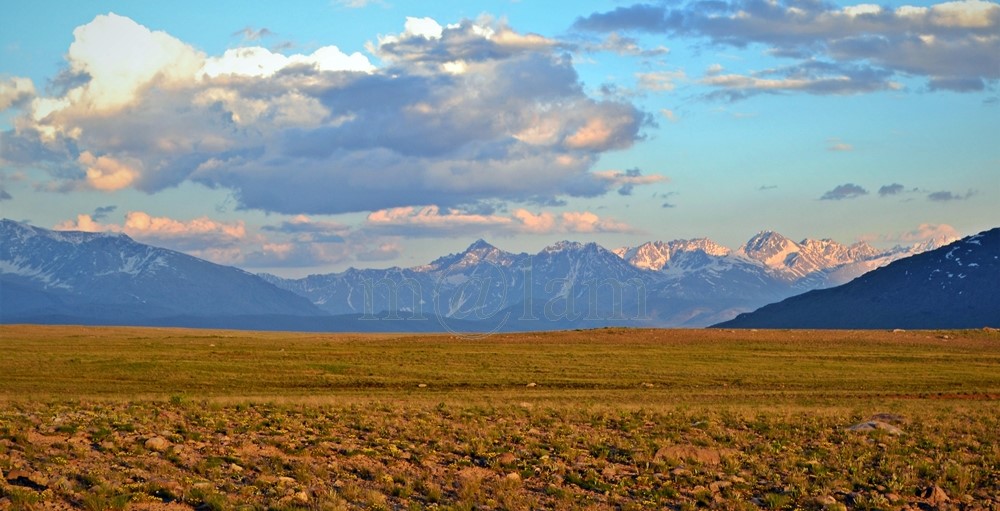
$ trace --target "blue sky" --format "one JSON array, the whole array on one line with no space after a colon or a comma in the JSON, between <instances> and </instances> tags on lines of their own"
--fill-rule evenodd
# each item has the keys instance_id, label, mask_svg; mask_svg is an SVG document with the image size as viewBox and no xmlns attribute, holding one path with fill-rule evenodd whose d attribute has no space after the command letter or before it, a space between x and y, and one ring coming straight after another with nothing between
<instances>
[{"instance_id":1,"label":"blue sky","mask_svg":"<svg viewBox=\"0 0 1000 511\"><path fill-rule=\"evenodd\" d=\"M1000 3L979 0L870 4L751 0L664 3L500 1L486 2L353 1L291 3L201 2L35 2L7 5L0 29L0 214L45 227L126 232L135 239L249 269L293 276L359 267L412 266L461 249L480 236L507 250L532 252L561 239L596 241L610 248L653 240L707 237L734 249L758 230L775 230L795 239L810 237L887 245L914 243L933 236L970 234L1000 224Z\"/></svg>"}]
</instances>

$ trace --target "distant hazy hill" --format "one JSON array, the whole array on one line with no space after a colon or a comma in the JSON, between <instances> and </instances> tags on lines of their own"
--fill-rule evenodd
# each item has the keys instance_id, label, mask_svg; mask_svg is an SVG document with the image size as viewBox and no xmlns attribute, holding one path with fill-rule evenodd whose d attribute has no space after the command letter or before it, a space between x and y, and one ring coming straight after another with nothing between
<instances>
[{"instance_id":1,"label":"distant hazy hill","mask_svg":"<svg viewBox=\"0 0 1000 511\"><path fill-rule=\"evenodd\" d=\"M714 326L733 328L903 328L974 328L987 326L1000 327L1000 228L995 228L934 250L898 260L884 267L872 271L846 284L833 288L806 292Z\"/></svg>"}]
</instances>

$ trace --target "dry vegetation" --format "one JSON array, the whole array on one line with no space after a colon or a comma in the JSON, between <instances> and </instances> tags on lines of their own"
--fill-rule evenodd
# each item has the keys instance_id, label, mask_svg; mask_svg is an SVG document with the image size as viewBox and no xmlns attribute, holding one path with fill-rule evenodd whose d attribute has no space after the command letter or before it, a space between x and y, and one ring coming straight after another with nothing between
<instances>
[{"instance_id":1,"label":"dry vegetation","mask_svg":"<svg viewBox=\"0 0 1000 511\"><path fill-rule=\"evenodd\" d=\"M1000 509L1000 335L992 331L938 332L822 332L606 330L494 336L477 340L440 336L365 336L115 328L1 326L0 331L0 509L698 509ZM850 426L872 419L874 431L847 431Z\"/></svg>"}]
</instances>

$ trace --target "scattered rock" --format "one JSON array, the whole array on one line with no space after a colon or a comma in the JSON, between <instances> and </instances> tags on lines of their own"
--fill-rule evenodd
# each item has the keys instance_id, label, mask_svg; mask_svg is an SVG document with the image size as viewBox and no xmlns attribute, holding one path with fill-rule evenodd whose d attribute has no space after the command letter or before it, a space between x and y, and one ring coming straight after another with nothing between
<instances>
[{"instance_id":1,"label":"scattered rock","mask_svg":"<svg viewBox=\"0 0 1000 511\"><path fill-rule=\"evenodd\" d=\"M825 495L816 497L815 501L819 506L824 507L830 506L836 504L837 502L835 498L829 495Z\"/></svg>"},{"instance_id":2,"label":"scattered rock","mask_svg":"<svg viewBox=\"0 0 1000 511\"><path fill-rule=\"evenodd\" d=\"M691 472L686 469L681 467L678 467L671 470L671 475L675 477L680 477L685 476L691 474L689 473Z\"/></svg>"},{"instance_id":3,"label":"scattered rock","mask_svg":"<svg viewBox=\"0 0 1000 511\"><path fill-rule=\"evenodd\" d=\"M724 489L732 485L732 483L728 481L717 481L709 484L709 490L714 494L720 493Z\"/></svg>"},{"instance_id":4,"label":"scattered rock","mask_svg":"<svg viewBox=\"0 0 1000 511\"><path fill-rule=\"evenodd\" d=\"M890 492L890 493L885 494L886 499L891 503L894 504L899 501L900 501L901 497L898 494Z\"/></svg>"},{"instance_id":5,"label":"scattered rock","mask_svg":"<svg viewBox=\"0 0 1000 511\"><path fill-rule=\"evenodd\" d=\"M941 505L950 501L950 499L944 490L935 484L920 491L918 496L923 499L928 503L932 505Z\"/></svg>"},{"instance_id":6,"label":"scattered rock","mask_svg":"<svg viewBox=\"0 0 1000 511\"><path fill-rule=\"evenodd\" d=\"M892 333L904 333L905 331L906 330L902 329L897 328L892 330Z\"/></svg>"},{"instance_id":7,"label":"scattered rock","mask_svg":"<svg viewBox=\"0 0 1000 511\"><path fill-rule=\"evenodd\" d=\"M642 387L647 388L652 388L656 386L653 383L645 382L644 382L641 385Z\"/></svg>"},{"instance_id":8,"label":"scattered rock","mask_svg":"<svg viewBox=\"0 0 1000 511\"><path fill-rule=\"evenodd\" d=\"M734 451L730 449L717 449L702 447L691 445L674 445L659 448L654 456L654 460L659 461L665 459L690 460L706 465L718 465L721 461L722 457L734 454Z\"/></svg>"},{"instance_id":9,"label":"scattered rock","mask_svg":"<svg viewBox=\"0 0 1000 511\"><path fill-rule=\"evenodd\" d=\"M233 463L231 464L230 465L230 469L234 472L235 472L239 473L244 471L244 468L237 464Z\"/></svg>"},{"instance_id":10,"label":"scattered rock","mask_svg":"<svg viewBox=\"0 0 1000 511\"><path fill-rule=\"evenodd\" d=\"M847 431L862 432L868 432L877 430L881 430L891 435L899 435L903 433L901 429L891 424L877 420L872 420L853 425L847 429Z\"/></svg>"},{"instance_id":11,"label":"scattered rock","mask_svg":"<svg viewBox=\"0 0 1000 511\"><path fill-rule=\"evenodd\" d=\"M526 385L527 388L533 388L537 386L538 385L534 382L531 382Z\"/></svg>"},{"instance_id":12,"label":"scattered rock","mask_svg":"<svg viewBox=\"0 0 1000 511\"><path fill-rule=\"evenodd\" d=\"M295 493L293 497L293 501L303 504L309 504L310 498L306 491L300 491Z\"/></svg>"},{"instance_id":13,"label":"scattered rock","mask_svg":"<svg viewBox=\"0 0 1000 511\"><path fill-rule=\"evenodd\" d=\"M517 460L516 456L511 453L507 452L502 454L497 458L497 462L504 466L511 466L515 464Z\"/></svg>"},{"instance_id":14,"label":"scattered rock","mask_svg":"<svg viewBox=\"0 0 1000 511\"><path fill-rule=\"evenodd\" d=\"M37 471L31 472L15 469L6 474L6 479L9 484L28 488L39 491L44 491L48 486L49 480L44 475Z\"/></svg>"},{"instance_id":15,"label":"scattered rock","mask_svg":"<svg viewBox=\"0 0 1000 511\"><path fill-rule=\"evenodd\" d=\"M421 383L416 386L419 388L427 388L427 384L423 383Z\"/></svg>"},{"instance_id":16,"label":"scattered rock","mask_svg":"<svg viewBox=\"0 0 1000 511\"><path fill-rule=\"evenodd\" d=\"M506 480L519 483L522 479L520 475L518 473L514 472L510 472L505 476Z\"/></svg>"},{"instance_id":17,"label":"scattered rock","mask_svg":"<svg viewBox=\"0 0 1000 511\"><path fill-rule=\"evenodd\" d=\"M953 339L953 337L949 335L941 335L937 337L943 340L949 340Z\"/></svg>"},{"instance_id":18,"label":"scattered rock","mask_svg":"<svg viewBox=\"0 0 1000 511\"><path fill-rule=\"evenodd\" d=\"M166 439L159 436L155 436L150 438L145 441L144 446L148 449L158 452L162 452L167 450L171 446L170 442Z\"/></svg>"}]
</instances>

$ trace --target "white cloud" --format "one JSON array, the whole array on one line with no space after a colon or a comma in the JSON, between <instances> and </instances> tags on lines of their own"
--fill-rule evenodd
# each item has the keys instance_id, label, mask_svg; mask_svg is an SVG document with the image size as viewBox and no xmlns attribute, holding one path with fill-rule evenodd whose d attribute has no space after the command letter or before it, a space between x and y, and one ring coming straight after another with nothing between
<instances>
[{"instance_id":1,"label":"white cloud","mask_svg":"<svg viewBox=\"0 0 1000 511\"><path fill-rule=\"evenodd\" d=\"M828 144L827 149L834 152L848 152L853 151L854 147L850 144L843 141L838 138L831 138L827 140Z\"/></svg>"},{"instance_id":2,"label":"white cloud","mask_svg":"<svg viewBox=\"0 0 1000 511\"><path fill-rule=\"evenodd\" d=\"M87 185L94 189L104 191L113 191L122 189L131 185L139 175L136 162L128 162L105 155L96 157L88 151L84 151L78 158L78 162L85 172Z\"/></svg>"},{"instance_id":3,"label":"white cloud","mask_svg":"<svg viewBox=\"0 0 1000 511\"><path fill-rule=\"evenodd\" d=\"M657 92L670 91L675 90L677 80L683 80L686 76L684 71L664 71L641 73L637 73L638 87L644 90Z\"/></svg>"},{"instance_id":4,"label":"white cloud","mask_svg":"<svg viewBox=\"0 0 1000 511\"><path fill-rule=\"evenodd\" d=\"M306 66L321 71L335 71L372 72L376 69L365 56L357 52L347 55L335 46L326 46L318 49L310 55L295 54L288 56L274 52L262 47L245 47L229 49L220 57L211 57L206 60L199 74L204 77L211 78L230 75L266 78L290 66Z\"/></svg>"},{"instance_id":5,"label":"white cloud","mask_svg":"<svg viewBox=\"0 0 1000 511\"><path fill-rule=\"evenodd\" d=\"M682 4L637 4L591 15L577 20L575 27L581 30L610 33L632 30L664 34L672 39L685 36L708 38L712 43L744 48L756 44L768 46L765 53L799 60L797 67L830 60L842 67L869 68L892 74L915 75L927 78L932 90L979 91L986 89L985 81L996 83L1000 74L1000 4L983 0L962 0L922 6L901 6L892 10L873 4L858 4L839 7L831 3L778 0L761 1L730 0L722 2L689 2ZM736 84L745 89L815 92L819 90L807 81L796 81L791 78L767 81L758 77ZM838 89L868 92L880 89L867 86L863 76L847 75L850 82L860 81L860 86L839 85ZM727 82L705 81L710 85L732 87L734 76ZM709 71L708 76L721 74L721 70Z\"/></svg>"},{"instance_id":6,"label":"white cloud","mask_svg":"<svg viewBox=\"0 0 1000 511\"><path fill-rule=\"evenodd\" d=\"M186 84L203 63L204 55L188 45L162 31L152 31L128 18L109 13L97 16L93 21L74 30L74 42L70 45L67 57L71 72L90 75L90 81L70 91L67 96L73 104L82 104L97 110L113 109L132 103L142 87L155 79L165 84Z\"/></svg>"},{"instance_id":7,"label":"white cloud","mask_svg":"<svg viewBox=\"0 0 1000 511\"><path fill-rule=\"evenodd\" d=\"M622 222L601 217L589 211L549 212L543 211L535 213L525 209L517 209L508 215L468 213L456 210L444 210L432 205L419 208L410 207L376 211L369 214L362 230L410 236L463 236L488 232L500 235L507 235L523 233L534 234L616 232L634 232L633 228Z\"/></svg>"},{"instance_id":8,"label":"white cloud","mask_svg":"<svg viewBox=\"0 0 1000 511\"><path fill-rule=\"evenodd\" d=\"M958 230L949 224L921 223L916 228L911 230L891 233L873 234L865 234L860 237L860 241L895 243L913 244L920 243L933 242L937 244L944 244L949 243L960 238L961 234Z\"/></svg>"},{"instance_id":9,"label":"white cloud","mask_svg":"<svg viewBox=\"0 0 1000 511\"><path fill-rule=\"evenodd\" d=\"M429 203L457 209L484 201L547 202L566 196L597 196L613 187L589 171L602 152L629 147L642 136L640 130L649 122L648 115L624 100L597 100L586 95L570 57L554 42L537 34L522 33L489 18L446 25L424 18L409 19L402 33L382 39L373 50L385 66L378 69L360 54L347 55L331 45L307 55L285 55L255 46L232 49L218 56L207 56L164 32L152 31L124 17L108 13L77 29L67 60L68 84L64 94L33 99L32 113L16 121L18 128L1 134L15 151L3 156L11 165L47 169L55 182L49 189L71 190L83 185L110 191L130 187L150 193L191 181L231 191L241 207L290 214L316 214L369 211Z\"/></svg>"}]
</instances>

